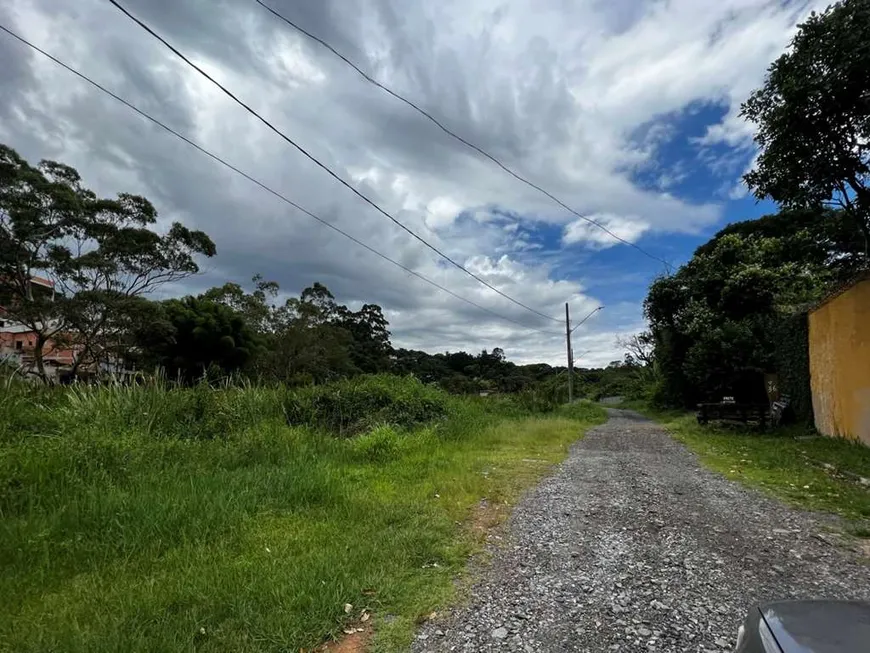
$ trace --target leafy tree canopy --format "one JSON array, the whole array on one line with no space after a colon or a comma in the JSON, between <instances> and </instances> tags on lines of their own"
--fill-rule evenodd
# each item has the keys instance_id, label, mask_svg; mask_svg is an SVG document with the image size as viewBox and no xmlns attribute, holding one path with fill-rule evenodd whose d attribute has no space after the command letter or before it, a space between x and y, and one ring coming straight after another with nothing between
<instances>
[{"instance_id":1,"label":"leafy tree canopy","mask_svg":"<svg viewBox=\"0 0 870 653\"><path fill-rule=\"evenodd\" d=\"M692 259L675 274L653 282L644 305L655 346L654 358L662 378L659 399L665 403L691 405L700 400L719 400L723 396L741 396L746 400L764 400L761 374L776 371L776 331L774 327L782 315L801 311L821 296L830 285L849 275L855 261L860 259L860 238L856 238L857 230L843 212L831 212L822 219L812 212L795 210L728 226L697 250Z\"/></svg>"},{"instance_id":2,"label":"leafy tree canopy","mask_svg":"<svg viewBox=\"0 0 870 653\"><path fill-rule=\"evenodd\" d=\"M186 297L152 304L153 312L148 326L139 330L138 339L145 363L161 367L169 378L190 382L207 376L226 375L241 371L259 352L262 345L256 333L249 327L244 318L230 307L208 299L193 297Z\"/></svg>"},{"instance_id":3,"label":"leafy tree canopy","mask_svg":"<svg viewBox=\"0 0 870 653\"><path fill-rule=\"evenodd\" d=\"M745 176L746 183L759 199L770 198L786 208L819 208L823 206L841 209L853 220L863 236L865 258L870 258L870 100L870 49L867 44L870 31L870 0L843 0L819 14L814 13L800 26L789 50L771 65L764 86L754 92L742 107L742 115L757 125L756 141L761 151L755 168Z\"/></svg>"},{"instance_id":4,"label":"leafy tree canopy","mask_svg":"<svg viewBox=\"0 0 870 653\"><path fill-rule=\"evenodd\" d=\"M198 272L196 255L213 256L216 248L207 235L174 222L164 235L153 231L158 212L146 198L121 192L115 199L100 198L84 186L76 169L54 161L43 161L35 168L5 144L0 146L0 299L8 316L38 334L34 353L39 375L45 378L42 353L48 339L71 339L80 352L76 365L97 361L120 346L130 315L142 308L137 299L164 284L178 281ZM33 277L43 277L50 281L55 292L34 291Z\"/></svg>"}]
</instances>

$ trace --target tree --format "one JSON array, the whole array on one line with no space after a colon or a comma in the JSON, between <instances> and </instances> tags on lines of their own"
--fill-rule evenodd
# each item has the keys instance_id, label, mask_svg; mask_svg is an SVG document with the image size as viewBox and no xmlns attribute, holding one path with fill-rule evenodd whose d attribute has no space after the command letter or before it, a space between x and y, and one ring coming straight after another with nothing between
<instances>
[{"instance_id":1,"label":"tree","mask_svg":"<svg viewBox=\"0 0 870 653\"><path fill-rule=\"evenodd\" d=\"M399 349L394 352L394 358L392 368L393 372L400 375L407 375L412 374L425 383L431 383L438 382L453 374L447 363L447 357L443 354L437 354L433 355L422 351Z\"/></svg>"},{"instance_id":2,"label":"tree","mask_svg":"<svg viewBox=\"0 0 870 653\"><path fill-rule=\"evenodd\" d=\"M299 300L295 304L299 317L313 324L323 324L331 322L336 319L339 308L333 295L324 284L316 282L312 286L305 288L302 292Z\"/></svg>"},{"instance_id":3,"label":"tree","mask_svg":"<svg viewBox=\"0 0 870 653\"><path fill-rule=\"evenodd\" d=\"M291 298L280 304L275 302L280 290L277 282L267 281L258 275L253 278L254 290L250 294L237 283L229 283L206 291L200 298L217 302L231 309L243 318L251 329L260 335L265 347L250 365L251 371L260 377L293 384L317 382L362 373L376 373L390 370L393 350L390 341L389 325L380 306L368 303L355 312L339 304L326 286L318 282L304 289L298 298Z\"/></svg>"},{"instance_id":4,"label":"tree","mask_svg":"<svg viewBox=\"0 0 870 653\"><path fill-rule=\"evenodd\" d=\"M777 327L784 315L799 312L847 274L861 240L847 235L845 225L851 225L851 236L859 232L840 210L821 219L813 211L784 211L779 214L730 225L697 250L691 260L674 275L655 280L644 303L655 347L653 355L660 383L657 398L661 403L691 406L699 401L740 395L748 401L764 401L763 373L777 370Z\"/></svg>"},{"instance_id":5,"label":"tree","mask_svg":"<svg viewBox=\"0 0 870 653\"><path fill-rule=\"evenodd\" d=\"M53 290L35 282L36 273L56 267L54 247L71 233L78 219L81 204L78 189L78 175L71 169L46 162L34 169L8 146L0 146L0 304L4 309L5 316L25 326L36 334L34 354L39 375L45 379L43 351L47 342L64 327L60 317L60 304L56 302Z\"/></svg>"},{"instance_id":6,"label":"tree","mask_svg":"<svg viewBox=\"0 0 870 653\"><path fill-rule=\"evenodd\" d=\"M68 249L74 253L52 272L61 293L62 312L68 327L68 337L80 350L72 373L82 364L90 364L124 356L127 349L126 335L143 308L141 297L164 285L182 280L200 271L194 256L212 256L215 252L214 243L201 231L192 231L175 222L165 234L161 235L147 228L156 222L157 212L145 198L122 194L115 200L97 200L90 206L85 206L85 220L72 236Z\"/></svg>"},{"instance_id":7,"label":"tree","mask_svg":"<svg viewBox=\"0 0 870 653\"><path fill-rule=\"evenodd\" d=\"M351 359L352 334L342 325L342 316L348 309L337 304L331 292L322 284L316 283L302 291L300 297L288 299L284 305L275 307L271 310L266 352L256 367L259 373L265 377L292 384L320 382L352 375L358 372Z\"/></svg>"},{"instance_id":8,"label":"tree","mask_svg":"<svg viewBox=\"0 0 870 653\"><path fill-rule=\"evenodd\" d=\"M243 370L261 345L255 333L251 330L242 316L226 305L206 299L194 297L186 297L181 299L172 299L153 306L155 312L152 316L154 328L140 329L138 343L145 361L163 368L169 378L192 382L209 374L216 369L226 375Z\"/></svg>"},{"instance_id":9,"label":"tree","mask_svg":"<svg viewBox=\"0 0 870 653\"><path fill-rule=\"evenodd\" d=\"M771 198L785 208L815 208L826 206L844 210L863 235L864 262L870 261L870 48L866 45L870 28L870 0L843 0L819 14L814 13L800 26L789 50L770 66L764 86L754 92L742 107L742 115L759 126L755 139L761 150L757 164L743 179L758 199Z\"/></svg>"},{"instance_id":10,"label":"tree","mask_svg":"<svg viewBox=\"0 0 870 653\"><path fill-rule=\"evenodd\" d=\"M475 357L467 352L461 351L460 352L448 353L446 356L446 361L449 368L453 371L460 374L464 374L475 362Z\"/></svg>"},{"instance_id":11,"label":"tree","mask_svg":"<svg viewBox=\"0 0 870 653\"><path fill-rule=\"evenodd\" d=\"M616 344L626 351L622 367L632 371L636 383L630 394L644 396L653 391L657 378L658 369L655 358L655 340L652 332L647 330L643 332L626 337L617 338Z\"/></svg>"},{"instance_id":12,"label":"tree","mask_svg":"<svg viewBox=\"0 0 870 653\"><path fill-rule=\"evenodd\" d=\"M146 198L122 193L115 199L102 199L83 186L75 168L47 160L33 168L10 147L0 144L0 298L8 317L36 333L34 356L38 376L47 379L42 352L50 340L64 341L79 350L75 367L100 361L120 348L128 325L142 305L137 299L164 284L178 281L198 272L195 255L213 256L216 250L212 241L202 231L192 231L175 222L165 234L161 235L148 228L156 223L157 212ZM53 292L34 291L33 278L47 277Z\"/></svg>"},{"instance_id":13,"label":"tree","mask_svg":"<svg viewBox=\"0 0 870 653\"><path fill-rule=\"evenodd\" d=\"M391 365L390 358L393 352L390 340L389 324L384 315L381 307L375 304L365 304L359 311L353 312L342 306L336 312L335 324L349 333L351 337L350 352L351 361L356 368L365 373L375 373L387 371Z\"/></svg>"},{"instance_id":14,"label":"tree","mask_svg":"<svg viewBox=\"0 0 870 653\"><path fill-rule=\"evenodd\" d=\"M630 365L647 366L651 366L653 362L654 346L654 340L651 331L645 331L638 334L634 334L628 337L623 337L617 338L616 344L626 351L626 364Z\"/></svg>"},{"instance_id":15,"label":"tree","mask_svg":"<svg viewBox=\"0 0 870 653\"><path fill-rule=\"evenodd\" d=\"M249 327L259 333L272 333L277 327L276 323L279 319L280 307L268 302L277 297L280 290L278 283L274 281L265 281L261 275L257 274L251 279L255 290L251 293L247 293L238 283L228 282L222 286L213 288L200 295L200 298L220 303L229 307L241 315L246 321Z\"/></svg>"}]
</instances>

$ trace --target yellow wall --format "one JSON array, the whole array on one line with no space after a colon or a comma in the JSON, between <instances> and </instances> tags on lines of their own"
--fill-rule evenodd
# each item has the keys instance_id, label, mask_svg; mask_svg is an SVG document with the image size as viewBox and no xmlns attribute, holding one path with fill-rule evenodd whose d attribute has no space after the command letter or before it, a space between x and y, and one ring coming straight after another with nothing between
<instances>
[{"instance_id":1,"label":"yellow wall","mask_svg":"<svg viewBox=\"0 0 870 653\"><path fill-rule=\"evenodd\" d=\"M809 314L809 348L812 395L816 427L822 434L860 440L870 446L870 279L865 279Z\"/></svg>"}]
</instances>

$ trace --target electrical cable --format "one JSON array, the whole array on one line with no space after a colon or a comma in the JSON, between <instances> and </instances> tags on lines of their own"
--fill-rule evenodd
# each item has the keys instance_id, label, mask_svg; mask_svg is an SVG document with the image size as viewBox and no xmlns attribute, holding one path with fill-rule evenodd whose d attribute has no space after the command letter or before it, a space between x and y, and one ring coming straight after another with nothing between
<instances>
[{"instance_id":1,"label":"electrical cable","mask_svg":"<svg viewBox=\"0 0 870 653\"><path fill-rule=\"evenodd\" d=\"M365 195L281 131L192 61L144 22L132 14L116 0L107 0L115 7L166 47L189 66L209 81L280 137L336 180L380 213L449 263L477 281L513 303L543 318L557 322L561 321L557 318L547 315L511 297L465 267L431 244L393 216L374 201Z\"/></svg>"},{"instance_id":2,"label":"electrical cable","mask_svg":"<svg viewBox=\"0 0 870 653\"><path fill-rule=\"evenodd\" d=\"M544 330L529 326L496 312L462 296L384 254L324 219L301 206L257 179L251 176L139 108L123 98L19 35L0 23L1 30L44 56L63 68L134 111L142 117L163 129L212 159L293 207L386 261L400 268L406 272L442 291L466 303L503 320L511 322L528 330L561 337L560 333Z\"/></svg>"},{"instance_id":3,"label":"electrical cable","mask_svg":"<svg viewBox=\"0 0 870 653\"><path fill-rule=\"evenodd\" d=\"M629 245L650 258L664 264L668 272L672 271L672 266L668 261L652 254L638 245L619 236L599 222L580 213L540 186L522 176L510 168L493 155L451 130L430 113L402 95L377 80L323 39L306 30L281 14L261 0L253 0L258 4L280 20L310 39L322 45L354 70L367 81L413 109L426 118L445 133L494 163L512 177L543 194L563 208L575 216L598 228L622 244Z\"/></svg>"}]
</instances>

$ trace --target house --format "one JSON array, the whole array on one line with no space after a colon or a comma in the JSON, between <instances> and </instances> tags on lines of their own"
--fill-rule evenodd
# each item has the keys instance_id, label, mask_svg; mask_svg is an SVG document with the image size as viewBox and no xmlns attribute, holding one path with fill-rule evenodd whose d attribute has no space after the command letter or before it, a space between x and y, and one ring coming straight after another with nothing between
<instances>
[{"instance_id":1,"label":"house","mask_svg":"<svg viewBox=\"0 0 870 653\"><path fill-rule=\"evenodd\" d=\"M36 371L34 352L37 340L37 333L27 326L13 320L0 305L0 362L12 365L22 372L31 373ZM75 364L80 347L59 345L56 340L50 339L43 347L44 368L50 380L58 380L64 371ZM39 277L31 277L28 293L31 297L39 292L55 297L55 289L53 281Z\"/></svg>"},{"instance_id":2,"label":"house","mask_svg":"<svg viewBox=\"0 0 870 653\"><path fill-rule=\"evenodd\" d=\"M870 445L870 270L830 295L809 312L809 361L813 411L817 430L824 435L848 438Z\"/></svg>"}]
</instances>

